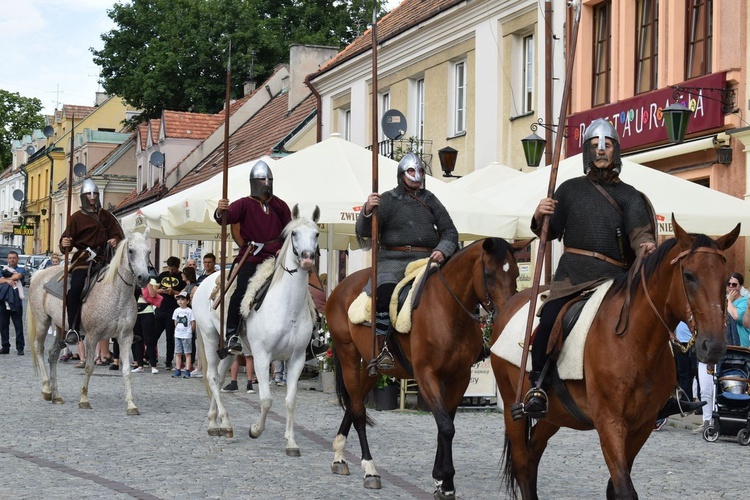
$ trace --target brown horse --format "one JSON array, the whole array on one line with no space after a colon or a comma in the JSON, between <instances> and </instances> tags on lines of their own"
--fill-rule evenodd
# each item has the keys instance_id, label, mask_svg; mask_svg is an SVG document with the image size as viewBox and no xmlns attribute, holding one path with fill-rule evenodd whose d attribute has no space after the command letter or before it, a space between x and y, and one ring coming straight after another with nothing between
<instances>
[{"instance_id":1,"label":"brown horse","mask_svg":"<svg viewBox=\"0 0 750 500\"><path fill-rule=\"evenodd\" d=\"M476 242L458 252L444 264L439 276L432 275L426 280L420 304L413 312L411 333L407 335L397 335L397 346L389 345L396 358L395 368L383 372L390 376L416 379L424 400L434 415L438 430L438 442L433 474L437 487L436 496L453 498L455 470L453 466L452 445L455 412L469 383L472 364L476 361L482 347L482 336L474 311L480 302L490 310L499 309L516 290L518 270L514 252L528 246L528 241L510 244L503 239L493 238ZM362 291L372 272L368 268L350 275L336 287L327 301L326 314L336 356L337 393L345 414L333 444L334 452L333 473L349 475L349 469L344 459L346 440L353 423L360 440L365 488L377 489L382 486L369 449L365 427L368 422L363 401L377 381L361 369L371 360L371 327L350 323L347 312L350 305Z\"/></svg>"},{"instance_id":2,"label":"brown horse","mask_svg":"<svg viewBox=\"0 0 750 500\"><path fill-rule=\"evenodd\" d=\"M548 416L532 426L528 417L513 421L509 407L515 401L519 372L518 367L492 354L492 366L504 403L505 433L504 473L507 492L515 498L517 484L524 499L537 499L538 466L549 439L562 427L584 430L595 428L598 432L602 451L611 476L606 489L607 498L628 499L637 497L630 474L636 456L651 433L658 413L673 392L676 379L674 362L670 347L670 335L680 321L687 323L693 332L698 360L709 364L719 362L725 351L724 317L726 266L724 251L737 240L740 226L716 240L704 235L689 235L672 219L675 238L666 241L652 254L644 259L641 273L615 281L605 297L592 324L584 348L584 380L564 381L567 391L589 422L575 418L563 407L559 394L551 391ZM501 333L506 323L529 299L529 292L523 292L510 299L494 325L493 342ZM614 332L628 289L631 294L628 329L620 336ZM523 391L529 389L527 380Z\"/></svg>"}]
</instances>

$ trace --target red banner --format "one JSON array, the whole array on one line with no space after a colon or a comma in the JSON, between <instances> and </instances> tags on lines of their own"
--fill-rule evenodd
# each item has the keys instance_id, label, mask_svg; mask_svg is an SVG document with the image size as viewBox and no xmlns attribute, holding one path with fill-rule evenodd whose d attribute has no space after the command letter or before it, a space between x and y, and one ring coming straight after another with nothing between
<instances>
[{"instance_id":1,"label":"red banner","mask_svg":"<svg viewBox=\"0 0 750 500\"><path fill-rule=\"evenodd\" d=\"M586 128L594 119L601 118L607 119L614 125L620 136L621 150L629 150L668 140L663 119L662 110L675 102L675 89L669 87L643 94L613 104L594 108L568 117L567 157L582 152L582 139ZM724 115L722 111L721 92L713 89L726 89L726 74L722 72L694 79L678 85L689 89L677 91L677 101L693 110L687 130L687 135L724 126Z\"/></svg>"}]
</instances>

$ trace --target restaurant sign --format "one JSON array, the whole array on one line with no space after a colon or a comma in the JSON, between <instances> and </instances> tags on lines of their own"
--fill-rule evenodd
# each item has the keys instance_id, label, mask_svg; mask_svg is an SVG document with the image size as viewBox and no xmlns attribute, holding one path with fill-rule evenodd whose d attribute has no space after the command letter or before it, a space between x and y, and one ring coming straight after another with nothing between
<instances>
[{"instance_id":1,"label":"restaurant sign","mask_svg":"<svg viewBox=\"0 0 750 500\"><path fill-rule=\"evenodd\" d=\"M13 225L13 236L34 236L35 232L34 226L18 225Z\"/></svg>"},{"instance_id":2,"label":"restaurant sign","mask_svg":"<svg viewBox=\"0 0 750 500\"><path fill-rule=\"evenodd\" d=\"M663 118L663 109L677 101L693 111L687 131L687 135L707 130L718 128L724 125L724 115L722 111L721 90L726 88L726 74L722 72L695 79L677 85L688 89L676 91L670 87L639 95L610 105L594 108L568 117L567 157L582 152L583 138L586 128L594 119L603 118L611 122L620 136L621 150L632 150L668 140Z\"/></svg>"}]
</instances>

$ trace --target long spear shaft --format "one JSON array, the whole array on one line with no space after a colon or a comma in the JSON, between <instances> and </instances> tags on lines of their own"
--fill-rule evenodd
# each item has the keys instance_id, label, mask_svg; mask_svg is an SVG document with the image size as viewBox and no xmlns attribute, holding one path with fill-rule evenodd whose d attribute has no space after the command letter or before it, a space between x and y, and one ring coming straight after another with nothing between
<instances>
[{"instance_id":1,"label":"long spear shaft","mask_svg":"<svg viewBox=\"0 0 750 500\"><path fill-rule=\"evenodd\" d=\"M377 49L377 0L373 0L372 33L372 108L371 112L372 122L371 126L372 136L372 192L378 192L379 187L378 176L378 120ZM372 261L371 272L371 359L376 358L376 313L377 291L377 267L379 234L378 227L378 206L371 207L371 234L372 246L371 257ZM375 366L371 366L368 373L372 377L377 376L377 370Z\"/></svg>"},{"instance_id":2,"label":"long spear shaft","mask_svg":"<svg viewBox=\"0 0 750 500\"><path fill-rule=\"evenodd\" d=\"M539 242L534 276L532 286L520 369L515 402L516 407L520 404L524 380L526 376L526 367L533 321L536 311L536 304L539 291L542 269L544 261L550 221L550 216L544 215ZM567 118L567 111L572 80L572 73L575 55L580 17L580 0L571 6L574 10L570 41L570 49L566 67L566 77L557 127L562 128ZM551 198L554 194L562 145L563 133L559 128L556 137L548 188L547 197Z\"/></svg>"},{"instance_id":3,"label":"long spear shaft","mask_svg":"<svg viewBox=\"0 0 750 500\"><path fill-rule=\"evenodd\" d=\"M224 131L223 154L222 199L227 199L228 195L228 173L229 151L229 139L231 84L231 41L230 39L226 79L225 104L225 118ZM222 211L221 234L221 252L220 263L221 267L220 280L220 297L224 298L226 279L225 275L227 243L227 210ZM220 348L224 348L225 309L222 302L219 312L220 328L219 336L220 338Z\"/></svg>"},{"instance_id":4,"label":"long spear shaft","mask_svg":"<svg viewBox=\"0 0 750 500\"><path fill-rule=\"evenodd\" d=\"M66 228L70 227L72 191L72 187L74 174L73 169L74 145L75 130L74 129L74 115L71 118L71 142L69 168L67 180L67 192L66 215ZM61 333L65 331L66 327L67 293L68 286L69 258L70 247L66 247L64 251L63 285L62 306L62 316ZM52 194L50 191L50 198Z\"/></svg>"}]
</instances>

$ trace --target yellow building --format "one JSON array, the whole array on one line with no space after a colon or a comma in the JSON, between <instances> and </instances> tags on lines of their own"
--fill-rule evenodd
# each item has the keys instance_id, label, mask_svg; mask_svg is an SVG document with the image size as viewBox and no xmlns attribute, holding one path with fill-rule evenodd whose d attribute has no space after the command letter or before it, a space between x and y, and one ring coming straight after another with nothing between
<instances>
[{"instance_id":1,"label":"yellow building","mask_svg":"<svg viewBox=\"0 0 750 500\"><path fill-rule=\"evenodd\" d=\"M102 96L97 106L64 105L62 110L56 111L52 125L55 133L47 140L48 144L29 158L25 167L26 177L26 208L23 214L29 233L25 237L24 252L30 254L43 253L55 250L61 227L64 227L66 207L53 202L54 194L67 177L70 166L71 138L71 131L74 127L75 137L73 143L73 164L81 163L89 169L105 158L110 151L124 142L128 136L118 133L123 127L123 121L138 112L125 105L121 98ZM73 200L71 209L77 208L77 201Z\"/></svg>"}]
</instances>

